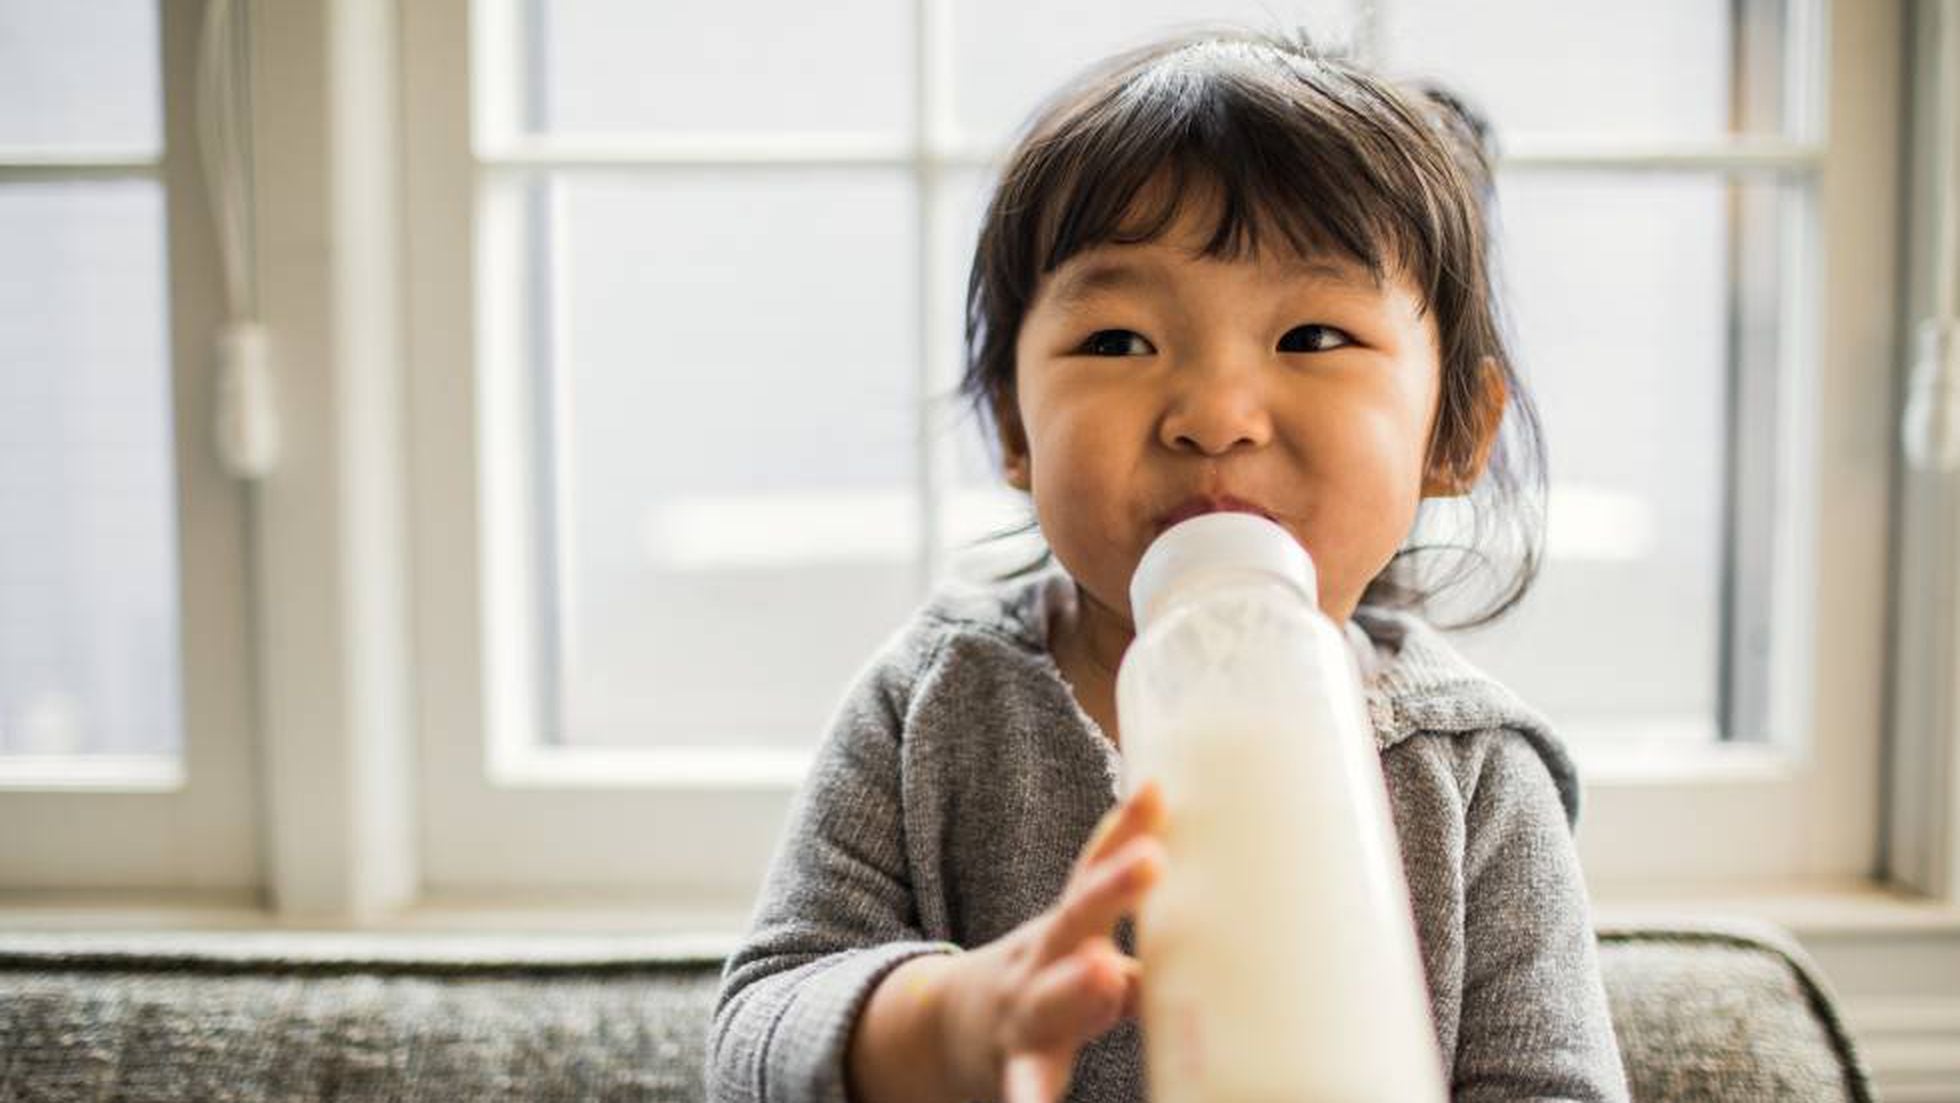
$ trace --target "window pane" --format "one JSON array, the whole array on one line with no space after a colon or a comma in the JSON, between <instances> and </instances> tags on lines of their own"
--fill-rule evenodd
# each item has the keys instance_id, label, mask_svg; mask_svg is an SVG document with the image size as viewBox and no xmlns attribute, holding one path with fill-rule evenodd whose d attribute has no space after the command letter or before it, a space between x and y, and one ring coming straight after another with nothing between
<instances>
[{"instance_id":1,"label":"window pane","mask_svg":"<svg viewBox=\"0 0 1960 1103\"><path fill-rule=\"evenodd\" d=\"M1777 228L1786 190L1773 183L1710 174L1637 176L1510 172L1500 180L1503 261L1521 368L1545 425L1552 485L1546 562L1526 600L1495 624L1454 637L1467 654L1575 734L1666 732L1706 739L1718 729L1726 602L1737 617L1750 614L1732 603L1763 591L1764 484L1780 327ZM1005 488L965 407L950 407L941 421L953 452L954 482L941 514L953 569L971 574L1024 563L1039 543L1026 538L975 545L975 538L1025 517L1024 498ZM938 198L943 288L951 294L940 329L957 344L955 321L991 172L947 173ZM1723 587L1732 437L1737 457L1760 459L1739 485L1755 538L1739 534L1742 577L1727 595ZM1487 572L1442 604L1437 620L1462 619L1490 592ZM1753 411L1732 431L1731 364L1751 373L1742 393ZM1750 656L1738 653L1730 693L1760 692ZM1433 539L1462 522L1443 505L1423 529ZM1436 555L1435 569L1455 565Z\"/></svg>"},{"instance_id":2,"label":"window pane","mask_svg":"<svg viewBox=\"0 0 1960 1103\"><path fill-rule=\"evenodd\" d=\"M167 336L162 192L157 183L133 182L61 185L12 184L0 191L0 360L0 753L171 752L181 745L174 464Z\"/></svg>"},{"instance_id":3,"label":"window pane","mask_svg":"<svg viewBox=\"0 0 1960 1103\"><path fill-rule=\"evenodd\" d=\"M965 350L962 326L964 296L980 223L998 168L956 168L940 174L935 204L935 230L940 236L938 285L940 298L927 308L937 314L937 330L949 345L943 352L952 375L942 386L931 426L940 448L950 453L951 485L939 501L943 571L977 578L1026 565L1043 549L1038 534L992 539L1004 529L1018 528L1034 518L1030 498L1006 484L1000 472L990 426L975 419L966 401L955 392Z\"/></svg>"},{"instance_id":4,"label":"window pane","mask_svg":"<svg viewBox=\"0 0 1960 1103\"><path fill-rule=\"evenodd\" d=\"M85 3L50 3L45 0L0 0L0 146L52 148L117 147L151 150L161 148L156 0L89 0Z\"/></svg>"},{"instance_id":5,"label":"window pane","mask_svg":"<svg viewBox=\"0 0 1960 1103\"><path fill-rule=\"evenodd\" d=\"M1397 74L1442 77L1474 97L1503 133L1546 133L1591 137L1678 139L1775 132L1780 126L1782 4L1756 1L1735 4L1669 0L1630 4L1606 0L1491 0L1470 4L1439 0L1397 0L1382 7L1388 13L1383 42L1387 62Z\"/></svg>"},{"instance_id":6,"label":"window pane","mask_svg":"<svg viewBox=\"0 0 1960 1103\"><path fill-rule=\"evenodd\" d=\"M907 173L771 170L744 174L566 175L553 182L544 249L556 274L550 438L554 443L556 605L563 740L590 744L810 743L828 717L840 687L916 601L919 524L916 476L917 375L914 199Z\"/></svg>"},{"instance_id":7,"label":"window pane","mask_svg":"<svg viewBox=\"0 0 1960 1103\"><path fill-rule=\"evenodd\" d=\"M1710 138L1731 133L1770 133L1781 127L1783 2L1752 0L1733 5L1684 0L1632 5L1601 0L1500 0L1465 4L1450 0L1299 0L1279 5L1244 3L1214 5L1166 0L1118 5L1105 0L1073 0L1014 9L964 0L955 4L957 119L966 136L999 144L1057 86L1093 60L1194 22L1220 20L1260 27L1305 28L1317 41L1379 51L1392 74L1446 78L1477 100L1504 133L1545 132L1591 137Z\"/></svg>"},{"instance_id":8,"label":"window pane","mask_svg":"<svg viewBox=\"0 0 1960 1103\"><path fill-rule=\"evenodd\" d=\"M1146 0L1119 4L1108 0L1019 0L1015 3L982 3L977 0L953 0L955 118L963 138L1001 146L1044 98L1091 62L1187 25L1225 21L1261 27L1305 27L1318 38L1345 40L1354 26L1347 0L1288 0L1278 3L1239 0L1208 4L1191 0Z\"/></svg>"},{"instance_id":9,"label":"window pane","mask_svg":"<svg viewBox=\"0 0 1960 1103\"><path fill-rule=\"evenodd\" d=\"M1717 729L1723 628L1731 363L1763 359L1730 349L1731 294L1737 290L1731 278L1732 201L1775 198L1772 183L1736 183L1717 175L1630 177L1516 174L1505 176L1499 187L1521 366L1544 423L1551 485L1544 570L1524 602L1495 624L1457 637L1466 653L1573 733L1665 729L1704 737ZM1743 344L1775 340L1774 324L1737 327Z\"/></svg>"},{"instance_id":10,"label":"window pane","mask_svg":"<svg viewBox=\"0 0 1960 1103\"><path fill-rule=\"evenodd\" d=\"M820 5L782 0L723 5L648 3L643 0L479 0L500 5L515 21L514 57L504 60L515 78L515 122L525 130L550 133L780 131L855 131L908 132L911 125L912 6L909 0L866 0Z\"/></svg>"}]
</instances>

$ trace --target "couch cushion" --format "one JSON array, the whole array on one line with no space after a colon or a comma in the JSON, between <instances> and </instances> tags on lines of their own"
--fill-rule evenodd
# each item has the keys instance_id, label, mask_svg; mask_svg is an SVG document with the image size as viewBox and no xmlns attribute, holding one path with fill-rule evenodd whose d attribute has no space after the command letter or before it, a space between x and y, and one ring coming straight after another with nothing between
<instances>
[{"instance_id":1,"label":"couch cushion","mask_svg":"<svg viewBox=\"0 0 1960 1103\"><path fill-rule=\"evenodd\" d=\"M728 939L483 938L262 932L188 935L0 935L0 1100L216 1101L700 1100L704 1036ZM1600 960L1636 1100L1870 1100L1869 1082L1814 970L1791 939L1771 927L1603 929Z\"/></svg>"},{"instance_id":2,"label":"couch cushion","mask_svg":"<svg viewBox=\"0 0 1960 1103\"><path fill-rule=\"evenodd\" d=\"M380 936L201 936L116 940L0 938L0 1100L251 1101L699 1100L703 1032L718 984L720 955L660 941L414 939Z\"/></svg>"},{"instance_id":3,"label":"couch cushion","mask_svg":"<svg viewBox=\"0 0 1960 1103\"><path fill-rule=\"evenodd\" d=\"M1600 929L1601 968L1633 1097L1637 1100L1698 1101L1761 1100L1848 1100L1864 1103L1872 1098L1868 1075L1817 969L1788 933L1763 924L1704 925L1683 923L1654 927Z\"/></svg>"}]
</instances>

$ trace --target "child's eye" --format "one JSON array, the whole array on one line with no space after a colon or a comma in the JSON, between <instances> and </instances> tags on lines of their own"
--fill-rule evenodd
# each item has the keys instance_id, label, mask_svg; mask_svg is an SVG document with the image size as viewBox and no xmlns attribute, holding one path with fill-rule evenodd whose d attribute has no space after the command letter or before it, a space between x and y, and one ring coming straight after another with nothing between
<instances>
[{"instance_id":1,"label":"child's eye","mask_svg":"<svg viewBox=\"0 0 1960 1103\"><path fill-rule=\"evenodd\" d=\"M1092 355L1117 357L1132 355L1147 355L1155 351L1146 339L1132 331L1120 329L1106 329L1091 334L1078 350Z\"/></svg>"},{"instance_id":2,"label":"child's eye","mask_svg":"<svg viewBox=\"0 0 1960 1103\"><path fill-rule=\"evenodd\" d=\"M1282 336L1279 345L1280 352L1303 353L1328 351L1354 342L1345 332L1330 326L1315 324L1308 324L1295 327Z\"/></svg>"}]
</instances>

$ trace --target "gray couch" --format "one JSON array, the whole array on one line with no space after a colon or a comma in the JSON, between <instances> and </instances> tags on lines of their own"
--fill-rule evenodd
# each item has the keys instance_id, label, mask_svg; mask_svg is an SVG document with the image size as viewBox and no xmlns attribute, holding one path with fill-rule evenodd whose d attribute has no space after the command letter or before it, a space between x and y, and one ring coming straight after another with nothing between
<instances>
[{"instance_id":1,"label":"gray couch","mask_svg":"<svg viewBox=\"0 0 1960 1103\"><path fill-rule=\"evenodd\" d=\"M727 942L263 933L188 935L0 935L0 1101L172 1101L699 1100L704 1035ZM1682 927L1601 930L1601 961L1634 1096L1638 1100L1869 1100L1868 1078L1816 971L1790 938L1770 927Z\"/></svg>"}]
</instances>

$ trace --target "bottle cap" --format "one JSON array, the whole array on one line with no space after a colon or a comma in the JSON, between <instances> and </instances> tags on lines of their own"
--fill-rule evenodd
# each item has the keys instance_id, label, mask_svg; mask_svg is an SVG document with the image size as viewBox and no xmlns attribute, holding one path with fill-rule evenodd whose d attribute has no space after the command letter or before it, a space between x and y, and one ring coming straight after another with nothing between
<instances>
[{"instance_id":1,"label":"bottle cap","mask_svg":"<svg viewBox=\"0 0 1960 1103\"><path fill-rule=\"evenodd\" d=\"M1131 579L1130 596L1133 623L1138 631L1163 610L1172 596L1193 584L1223 575L1254 571L1270 575L1294 587L1309 605L1318 606L1316 569L1307 551L1280 525L1261 516L1243 512L1213 512L1186 519L1163 532L1148 546Z\"/></svg>"}]
</instances>

